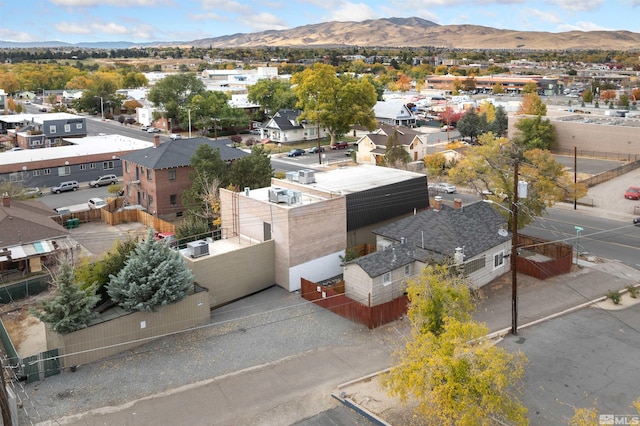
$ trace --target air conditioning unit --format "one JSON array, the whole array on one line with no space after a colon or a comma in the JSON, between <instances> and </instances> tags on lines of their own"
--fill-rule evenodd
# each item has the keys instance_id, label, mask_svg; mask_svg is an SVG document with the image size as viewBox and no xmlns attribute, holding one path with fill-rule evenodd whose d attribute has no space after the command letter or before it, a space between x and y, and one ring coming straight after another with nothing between
<instances>
[{"instance_id":1,"label":"air conditioning unit","mask_svg":"<svg viewBox=\"0 0 640 426\"><path fill-rule=\"evenodd\" d=\"M197 258L203 256L209 255L209 246L207 242L203 240L199 240L187 243L187 248L190 258Z\"/></svg>"},{"instance_id":2,"label":"air conditioning unit","mask_svg":"<svg viewBox=\"0 0 640 426\"><path fill-rule=\"evenodd\" d=\"M315 177L315 171L311 169L306 169L304 170L300 170L298 173L298 179L300 183L305 184L315 183L316 182Z\"/></svg>"}]
</instances>

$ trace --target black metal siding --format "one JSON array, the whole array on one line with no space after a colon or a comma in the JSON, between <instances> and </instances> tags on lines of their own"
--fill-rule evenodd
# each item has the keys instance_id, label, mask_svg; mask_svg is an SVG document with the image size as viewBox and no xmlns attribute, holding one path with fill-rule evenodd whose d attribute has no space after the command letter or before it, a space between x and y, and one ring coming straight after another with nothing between
<instances>
[{"instance_id":1,"label":"black metal siding","mask_svg":"<svg viewBox=\"0 0 640 426\"><path fill-rule=\"evenodd\" d=\"M429 207L429 201L426 176L425 176L351 194L346 195L347 221L347 232L374 224L413 212L415 210L421 210Z\"/></svg>"}]
</instances>

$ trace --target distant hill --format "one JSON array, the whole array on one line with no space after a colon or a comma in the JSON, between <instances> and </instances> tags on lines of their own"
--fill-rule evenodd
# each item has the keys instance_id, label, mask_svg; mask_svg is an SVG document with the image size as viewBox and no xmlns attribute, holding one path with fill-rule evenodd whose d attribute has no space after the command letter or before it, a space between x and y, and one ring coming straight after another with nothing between
<instances>
[{"instance_id":1,"label":"distant hill","mask_svg":"<svg viewBox=\"0 0 640 426\"><path fill-rule=\"evenodd\" d=\"M595 31L587 32L575 31L559 33L513 31L474 25L450 25L442 26L427 20L414 18L388 18L355 22L330 22L303 26L287 30L242 34L195 40L186 44L200 47L211 46L215 48L272 46L287 47L340 47L351 46L374 47L415 47L428 46L467 49L519 49L552 50L587 49L614 50L634 50L639 48L640 34L627 31Z\"/></svg>"},{"instance_id":2,"label":"distant hill","mask_svg":"<svg viewBox=\"0 0 640 426\"><path fill-rule=\"evenodd\" d=\"M424 19L414 17L410 18L388 18L355 22L330 22L298 27L287 30L273 30L254 33L239 33L225 36L188 41L151 42L138 44L127 42L78 43L74 44L53 41L37 43L0 42L0 48L56 47L109 49L118 48L159 46L171 46L227 48L239 47L246 48L270 46L275 47L344 47L352 46L371 47L417 47L430 46L444 48L473 49L569 50L578 49L613 50L637 50L640 46L640 34L627 31L576 31L557 33L507 30L475 25L439 25Z\"/></svg>"}]
</instances>

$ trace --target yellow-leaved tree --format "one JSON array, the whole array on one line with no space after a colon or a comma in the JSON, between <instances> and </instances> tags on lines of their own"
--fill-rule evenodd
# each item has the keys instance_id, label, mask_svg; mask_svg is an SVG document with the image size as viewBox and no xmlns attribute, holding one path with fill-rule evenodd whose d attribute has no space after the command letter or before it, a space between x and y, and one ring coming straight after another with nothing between
<instances>
[{"instance_id":1,"label":"yellow-leaved tree","mask_svg":"<svg viewBox=\"0 0 640 426\"><path fill-rule=\"evenodd\" d=\"M467 426L504 423L522 425L527 424L527 410L517 398L521 392L520 381L524 373L525 357L522 353L510 353L486 339L487 327L470 319L474 304L467 280L458 276L453 269L445 265L426 267L419 279L410 281L408 287L409 306L408 316L412 325L412 334L405 348L396 354L396 365L382 378L382 382L391 395L399 397L402 402L413 400L417 402L417 414L429 424Z\"/></svg>"}]
</instances>

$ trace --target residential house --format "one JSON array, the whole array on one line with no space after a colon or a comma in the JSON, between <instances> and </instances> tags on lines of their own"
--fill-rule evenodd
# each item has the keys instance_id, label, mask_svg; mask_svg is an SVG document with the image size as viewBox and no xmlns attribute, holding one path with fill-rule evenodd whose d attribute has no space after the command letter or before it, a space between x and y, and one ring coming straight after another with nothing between
<instances>
[{"instance_id":1,"label":"residential house","mask_svg":"<svg viewBox=\"0 0 640 426\"><path fill-rule=\"evenodd\" d=\"M298 110L293 110L281 109L272 118L268 120L266 124L261 130L261 137L268 139L272 142L278 143L297 142L305 140L315 140L319 138L324 138L328 134L325 129L314 123L307 122L306 120L301 121L297 120L302 111Z\"/></svg>"},{"instance_id":2,"label":"residential house","mask_svg":"<svg viewBox=\"0 0 640 426\"><path fill-rule=\"evenodd\" d=\"M250 154L231 147L232 142L228 139L212 140L205 138L199 138L172 140L160 144L159 137L156 136L152 147L136 151L121 157L123 170L123 182L125 190L125 200L132 205L142 205L149 213L168 219L182 216L184 210L182 195L192 184L190 176L192 169L190 164L192 156L200 145L207 144L213 149L219 151L221 159L229 163Z\"/></svg>"},{"instance_id":3,"label":"residential house","mask_svg":"<svg viewBox=\"0 0 640 426\"><path fill-rule=\"evenodd\" d=\"M344 268L345 295L354 300L371 300L371 306L376 306L399 297L405 292L407 280L420 274L423 268L431 262L449 262L460 266L460 270L476 287L481 287L510 270L508 258L511 248L511 233L506 230L507 220L488 203L478 202L463 206L461 200L456 200L453 207L442 205L441 200L436 200L434 208L423 211L379 228L373 231L377 238L377 251L349 262Z\"/></svg>"},{"instance_id":4,"label":"residential house","mask_svg":"<svg viewBox=\"0 0 640 426\"><path fill-rule=\"evenodd\" d=\"M376 120L380 123L395 126L416 127L416 117L403 101L390 100L388 101L378 101L374 107L374 112Z\"/></svg>"},{"instance_id":5,"label":"residential house","mask_svg":"<svg viewBox=\"0 0 640 426\"><path fill-rule=\"evenodd\" d=\"M73 246L68 238L68 231L50 218L56 213L49 207L38 201L23 201L13 200L5 194L2 198L0 209L0 273L2 280L21 277L31 273L43 271L43 264L59 250L69 249Z\"/></svg>"},{"instance_id":6,"label":"residential house","mask_svg":"<svg viewBox=\"0 0 640 426\"><path fill-rule=\"evenodd\" d=\"M378 165L382 164L385 156L389 136L397 134L397 144L403 148L409 155L412 161L420 161L427 155L427 142L426 135L410 128L394 126L383 124L377 130L362 137L357 143L356 162L363 164Z\"/></svg>"}]
</instances>

